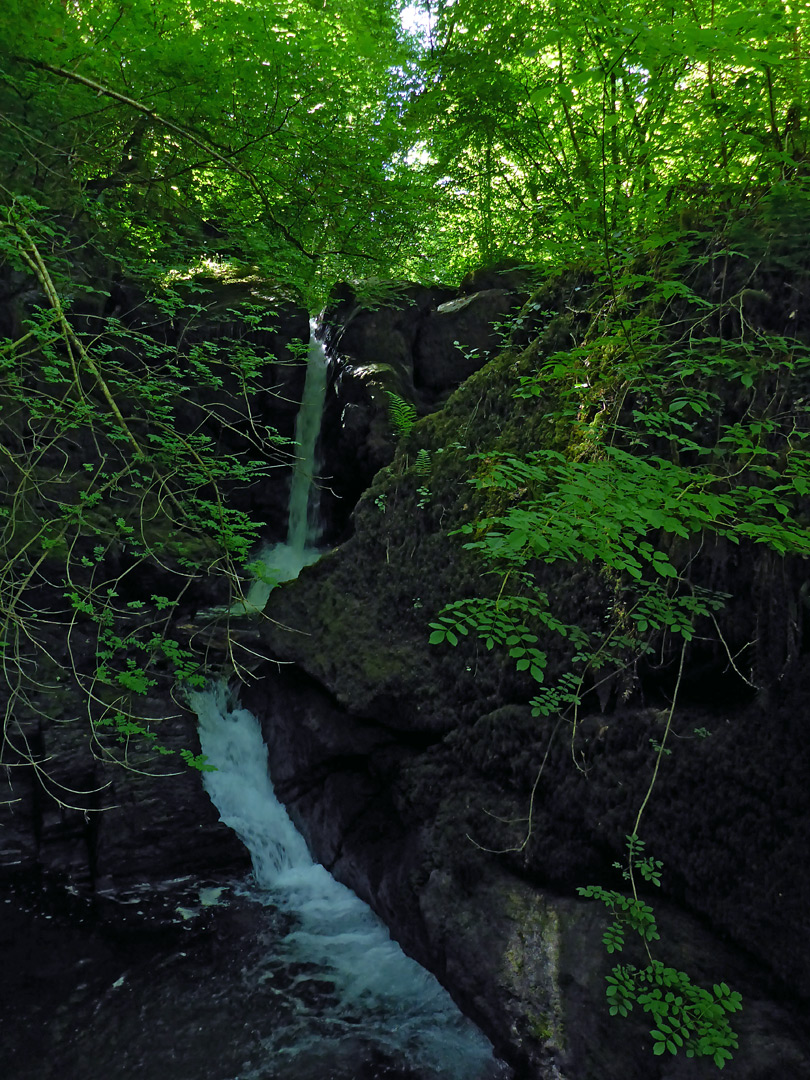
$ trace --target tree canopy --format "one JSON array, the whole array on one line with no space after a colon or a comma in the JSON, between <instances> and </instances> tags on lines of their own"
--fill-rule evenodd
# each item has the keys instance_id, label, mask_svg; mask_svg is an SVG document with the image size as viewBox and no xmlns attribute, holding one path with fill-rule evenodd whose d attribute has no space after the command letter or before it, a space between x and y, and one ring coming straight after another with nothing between
<instances>
[{"instance_id":1,"label":"tree canopy","mask_svg":"<svg viewBox=\"0 0 810 1080\"><path fill-rule=\"evenodd\" d=\"M59 5L40 0L32 5L12 0L0 16L0 28L7 51L2 76L4 126L0 154L5 195L34 194L52 210L77 217L120 256L134 263L180 264L207 256L255 266L268 275L305 282L355 265L357 274L381 259L392 260L412 227L407 174L390 164L405 141L395 67L403 51L390 0L366 0L326 7L304 1L278 4L168 0L159 4L91 0Z\"/></svg>"},{"instance_id":2,"label":"tree canopy","mask_svg":"<svg viewBox=\"0 0 810 1080\"><path fill-rule=\"evenodd\" d=\"M654 231L662 219L693 204L738 206L802 172L807 155L808 4L773 0L750 7L735 0L677 0L662 7L605 0L505 2L496 14L479 0L439 5L424 64L429 76L413 112L423 123L430 154L458 196L454 214L473 223L478 258L523 254L530 258L598 246L627 244L636 233Z\"/></svg>"},{"instance_id":3,"label":"tree canopy","mask_svg":"<svg viewBox=\"0 0 810 1080\"><path fill-rule=\"evenodd\" d=\"M562 261L657 230L662 221L721 206L731 209L804 177L808 150L809 6L806 0L771 0L752 6L736 0L676 0L661 9L622 0L504 1L495 13L483 0L441 0L407 8L421 12L421 31L404 31L398 0L323 1L146 0L6 0L0 18L3 46L0 154L4 198L34 194L53 212L75 216L131 262L180 264L204 257L235 260L304 283L373 275L451 276L474 263L500 258Z\"/></svg>"}]
</instances>

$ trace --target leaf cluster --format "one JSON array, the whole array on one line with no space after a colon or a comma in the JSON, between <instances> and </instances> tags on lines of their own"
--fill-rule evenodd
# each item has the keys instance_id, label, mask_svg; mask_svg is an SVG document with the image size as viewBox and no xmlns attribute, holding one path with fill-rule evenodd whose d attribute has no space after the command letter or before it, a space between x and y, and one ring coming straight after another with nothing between
<instances>
[{"instance_id":1,"label":"leaf cluster","mask_svg":"<svg viewBox=\"0 0 810 1080\"><path fill-rule=\"evenodd\" d=\"M389 417L394 431L399 438L403 438L409 434L418 417L415 406L391 390L387 391Z\"/></svg>"},{"instance_id":2,"label":"leaf cluster","mask_svg":"<svg viewBox=\"0 0 810 1080\"><path fill-rule=\"evenodd\" d=\"M602 937L608 954L623 952L627 930L638 934L647 950L649 962L643 969L632 964L617 964L606 978L606 992L610 1015L626 1017L638 1004L654 1023L650 1032L654 1055L685 1053L687 1057L709 1057L720 1070L732 1056L731 1051L738 1047L737 1036L730 1026L727 1014L739 1011L743 1005L741 995L723 982L713 985L712 992L694 983L688 974L666 965L649 954L649 944L660 939L652 907L638 898L632 874L635 870L649 884L659 887L662 862L644 854L644 842L635 834L627 836L628 866L623 872L633 887L632 895L594 885L578 888L581 897L601 901L614 919Z\"/></svg>"},{"instance_id":3,"label":"leaf cluster","mask_svg":"<svg viewBox=\"0 0 810 1080\"><path fill-rule=\"evenodd\" d=\"M205 661L177 619L185 592L201 573L221 579L224 592L241 594L241 568L257 538L259 525L229 502L231 491L264 478L282 463L277 433L265 429L251 402L260 401L272 357L255 353L246 340L220 335L210 342L169 342L112 318L71 312L71 278L65 266L49 252L65 250L69 242L44 208L31 199L13 200L0 224L0 259L33 282L42 302L25 310L18 334L0 342L0 469L7 495L0 517L0 635L3 641L4 708L3 759L34 766L49 790L62 799L29 744L26 725L39 716L50 717L53 692L84 703L91 744L101 759L128 764L139 745L166 756L154 707L182 687L202 686ZM205 313L204 304L185 305L166 292L159 301L188 324ZM197 768L205 763L187 750L180 755ZM161 586L145 593L137 583L146 578ZM228 402L244 402L243 414L221 401L225 390ZM63 667L58 658L63 648L70 661Z\"/></svg>"},{"instance_id":4,"label":"leaf cluster","mask_svg":"<svg viewBox=\"0 0 810 1080\"><path fill-rule=\"evenodd\" d=\"M432 238L448 259L489 262L505 257L564 266L578 258L590 263L607 247L619 260L638 235L657 233L663 221L689 229L720 221L772 187L806 175L808 136L806 13L802 7L771 0L747 9L734 0L692 4L679 0L659 10L640 3L543 0L533 4L504 0L495 19L490 6L478 0L439 5L423 61L425 72L410 109L411 121L423 137L421 163L448 199L442 228Z\"/></svg>"}]
</instances>

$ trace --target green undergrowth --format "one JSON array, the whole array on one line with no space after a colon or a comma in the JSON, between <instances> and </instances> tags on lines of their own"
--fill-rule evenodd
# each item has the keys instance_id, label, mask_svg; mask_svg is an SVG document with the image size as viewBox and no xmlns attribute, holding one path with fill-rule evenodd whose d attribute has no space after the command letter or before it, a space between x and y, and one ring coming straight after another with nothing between
<instances>
[{"instance_id":1,"label":"green undergrowth","mask_svg":"<svg viewBox=\"0 0 810 1080\"><path fill-rule=\"evenodd\" d=\"M0 512L0 631L5 685L2 760L14 768L32 767L57 800L72 804L72 795L49 781L48 766L39 759L29 732L49 721L51 696L71 684L79 711L71 719L84 724L95 756L129 766L146 746L160 759L172 753L160 736L161 710L184 688L203 685L205 660L181 618L189 588L203 576L209 593L228 600L240 591L241 570L257 540L259 525L229 502L229 491L265 480L281 461L281 438L262 424L252 405L263 393L269 358L250 345L249 333L274 328L270 306L210 312L208 288L158 291L145 302L152 321L177 330L170 342L103 314L104 298L83 287L78 306L69 239L36 201L21 197L10 199L0 220L0 265L5 273L29 279L35 299L18 309L18 321L0 347L0 471L8 495ZM53 671L55 657L65 657L57 687L38 672ZM194 326L217 321L208 341L195 340ZM178 752L187 764L205 769L204 760L189 749ZM242 414L220 403L224 397L243 406Z\"/></svg>"},{"instance_id":2,"label":"green undergrowth","mask_svg":"<svg viewBox=\"0 0 810 1080\"><path fill-rule=\"evenodd\" d=\"M714 643L715 654L752 688L767 678L753 647L735 658L723 633L723 612L736 584L729 574L706 574L700 551L718 542L740 550L744 565L764 556L784 560L810 557L810 327L798 299L807 291L810 272L800 241L787 235L773 205L757 217L731 223L722 235L672 234L645 245L623 261L612 260L564 301L547 285L514 322L511 347L462 388L467 403L478 391L481 422L467 450L469 496L466 517L451 530L496 587L446 604L430 621L430 643L457 646L468 639L509 657L531 686L531 710L570 742L572 767L576 767L579 724L601 682L619 679L625 699L634 694L640 665L655 655L677 671L666 727L654 746L655 766L649 787L641 790L627 857L617 865L631 885L630 895L604 885L583 886L581 894L605 904L614 918L605 940L609 953L621 952L626 929L640 934L648 964L620 963L608 978L607 996L613 1015L624 1016L636 1005L650 1016L653 1053L708 1057L721 1069L738 1043L726 1015L739 1009L741 998L721 981L709 992L651 952L658 935L653 912L640 893L660 883L660 863L643 857L638 832L658 775L672 749L667 745L685 671L688 678L693 642ZM590 566L605 598L600 618L580 621L546 587L544 566ZM512 415L499 419L486 403L493 386L511 378Z\"/></svg>"}]
</instances>

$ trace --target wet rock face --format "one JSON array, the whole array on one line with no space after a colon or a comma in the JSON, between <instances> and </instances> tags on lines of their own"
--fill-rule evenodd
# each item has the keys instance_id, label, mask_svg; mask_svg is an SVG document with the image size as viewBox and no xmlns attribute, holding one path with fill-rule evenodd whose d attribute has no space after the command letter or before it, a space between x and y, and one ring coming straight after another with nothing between
<instances>
[{"instance_id":1,"label":"wet rock face","mask_svg":"<svg viewBox=\"0 0 810 1080\"><path fill-rule=\"evenodd\" d=\"M37 772L21 763L0 770L0 879L37 875L88 896L101 890L122 888L132 883L157 880L173 875L231 870L247 866L245 850L223 823L203 790L200 773L184 766L177 752L186 748L199 753L194 720L189 714L160 722L161 744L175 755L158 756L133 744L121 756L124 764L101 761L87 722L69 717L56 708L52 717L21 725L14 732L15 741L23 736L42 764Z\"/></svg>"},{"instance_id":2,"label":"wet rock face","mask_svg":"<svg viewBox=\"0 0 810 1080\"><path fill-rule=\"evenodd\" d=\"M429 287L408 283L397 286L388 297L360 300L349 285L338 286L324 314L324 334L332 366L322 431L326 517L332 520L331 538L345 537L350 513L376 473L391 462L399 433L393 428L390 414L391 394L407 402L419 417L436 410L467 377L479 369L501 347L505 328L527 297L523 277L498 273L482 279L482 287L471 294L438 286Z\"/></svg>"},{"instance_id":3,"label":"wet rock face","mask_svg":"<svg viewBox=\"0 0 810 1080\"><path fill-rule=\"evenodd\" d=\"M352 287L345 284L337 285L323 316L326 341L332 355L342 357L350 365L363 366L376 363L387 363L404 372L412 368L413 349L422 322L438 305L454 296L455 291L440 286L429 287L413 283L404 283L392 289L390 295L372 299L358 297Z\"/></svg>"},{"instance_id":4,"label":"wet rock face","mask_svg":"<svg viewBox=\"0 0 810 1080\"><path fill-rule=\"evenodd\" d=\"M449 301L440 305L422 327L416 345L414 359L414 381L417 388L438 395L453 390L478 369L503 346L504 337L509 335L509 316L515 313L519 303L517 294L504 289L490 289Z\"/></svg>"},{"instance_id":5,"label":"wet rock face","mask_svg":"<svg viewBox=\"0 0 810 1080\"><path fill-rule=\"evenodd\" d=\"M140 335L173 351L178 369L189 379L189 394L173 403L179 432L209 435L223 452L253 456L253 449L246 438L249 426L243 414L248 405L257 431L274 430L285 439L294 440L295 422L303 390L306 366L306 345L310 337L309 314L289 291L266 282L231 282L202 278L176 286L181 304L170 312L147 297L139 286L121 279L112 284L102 315L115 317L134 336L133 349L137 355ZM230 489L229 504L268 525L266 539L281 540L286 524L288 477L282 468L259 484ZM228 359L239 352L252 354L261 373L262 389L247 402L237 368ZM193 361L197 349L213 359L220 386L195 385ZM93 316L88 316L88 330L93 329Z\"/></svg>"},{"instance_id":6,"label":"wet rock face","mask_svg":"<svg viewBox=\"0 0 810 1080\"><path fill-rule=\"evenodd\" d=\"M454 652L428 646L427 624L446 601L487 590L451 530L469 518L468 454L497 443L509 449L553 444L542 401L516 404L511 397L515 374L529 371L537 356L500 358L470 378L439 410L450 380L464 377L466 359L440 351L466 325L468 348L489 349L492 317L518 292L497 279L476 279L459 298L413 286L413 303L367 312L349 292L340 299L334 348L340 354L325 438L335 451L335 487L351 505L374 470L394 458L356 508L354 537L272 595L261 631L233 631L240 642L290 666L268 663L242 699L263 721L276 788L319 859L379 912L408 951L436 972L526 1080L704 1080L715 1068L691 1061L653 1058L645 1017L623 1023L608 1016L604 1000L604 912L576 898L575 887L594 881L620 886L611 870L637 806L672 686L672 668L640 670L636 697L625 701L620 681L581 717L582 771L573 768L568 738L555 736L553 721L532 718L528 690L509 663L465 639ZM778 580L765 563L715 549L705 586L741 593L726 629L731 654L757 639L762 677L772 677L757 699L728 672L728 654L703 647L700 669L684 689L683 723L644 823L649 850L665 862L663 898L655 898L667 960L706 985L721 977L745 994L740 1053L727 1074L742 1080L802 1076L810 1053L806 1014L810 952L806 920L810 847L806 814L808 638L802 623L802 567L789 566ZM28 745L54 761L56 782L95 794L91 813L54 806L29 768L2 769L0 856L8 872L45 871L70 886L114 897L129 883L153 876L245 866L245 851L215 813L195 773L156 779L146 758L130 757L137 774L100 764L72 703L55 695L51 717L20 716ZM545 581L560 608L573 618L595 619L602 586L587 570L568 567ZM387 410L387 388L434 415L418 426L396 455ZM164 721L160 737L169 747L197 749L190 717ZM219 333L196 326L161 330L167 336ZM414 467L420 449L430 458L428 475ZM561 324L547 349L569 341Z\"/></svg>"},{"instance_id":7,"label":"wet rock face","mask_svg":"<svg viewBox=\"0 0 810 1080\"><path fill-rule=\"evenodd\" d=\"M417 589L429 606L442 551L414 533L419 518L411 508L410 544L390 547L412 557L387 561L385 547L365 531L397 511L393 499L385 515L362 510L363 527L348 544L278 592L268 613L298 632L274 630L273 655L297 661L279 683L274 666L248 690L247 705L263 719L278 790L317 857L379 912L406 949L443 979L463 1006L527 1078L573 1077L577 1080L711 1076L715 1067L653 1059L645 1018L619 1024L604 1005L604 977L612 965L600 940L606 923L603 910L573 897L577 885L614 881L612 865L650 767L650 740L661 736L661 708L615 708L581 718L584 774L573 767L568 739L553 739L554 723L538 721L524 704L484 706L490 684L506 697L519 691L470 649L457 658L418 642L411 596ZM808 1054L808 1034L801 1007L775 1004L802 995L810 946L804 930L807 881L799 851L808 846L800 793L809 766L798 729L806 715L807 680L766 715L757 702L684 707L679 739L646 816L648 848L665 861L664 896L653 898L662 929L662 959L707 985L722 977L745 995L740 1052L732 1076L763 1080L778 1066L788 1076ZM540 761L544 771L533 801L531 836L525 818ZM435 568L431 585L421 551ZM588 588L580 578L569 602ZM696 727L713 732L707 739L692 736Z\"/></svg>"},{"instance_id":8,"label":"wet rock face","mask_svg":"<svg viewBox=\"0 0 810 1080\"><path fill-rule=\"evenodd\" d=\"M614 962L601 945L606 921L601 908L574 898L574 886L609 873L583 842L594 829L596 791L609 791L610 779L595 777L595 793L580 787L577 808L551 792L557 820L571 816L570 829L556 829L544 796L537 806L536 833L549 843L544 856L566 843L574 849L554 889L510 870L508 856L494 854L498 833L485 833L488 814L520 821L521 800L503 798L494 762L489 776L468 767L470 749L448 756L446 739L405 737L386 726L386 716L361 717L342 710L324 688L288 666L280 678L270 669L246 692L245 703L262 718L276 789L316 856L381 915L405 949L439 977L525 1080L626 1080L657 1080L714 1076L714 1065L685 1060L661 1062L652 1056L648 1020L642 1015L621 1022L609 1016L604 1000L605 978ZM745 1011L738 1024L742 1047L729 1075L754 1080L801 1073L810 1042L800 1011L770 998L777 985L772 975L672 901L655 898L664 959L708 986L720 976L744 994ZM630 943L624 962L646 963ZM498 718L502 726L520 719L502 712ZM565 774L554 766L548 789ZM513 852L519 855L520 837L511 836ZM671 809L671 792L662 795Z\"/></svg>"},{"instance_id":9,"label":"wet rock face","mask_svg":"<svg viewBox=\"0 0 810 1080\"><path fill-rule=\"evenodd\" d=\"M515 265L514 260L501 260L474 269L464 276L458 288L462 294L467 295L490 289L503 289L519 294L526 299L543 284L543 278L537 267L527 264Z\"/></svg>"}]
</instances>

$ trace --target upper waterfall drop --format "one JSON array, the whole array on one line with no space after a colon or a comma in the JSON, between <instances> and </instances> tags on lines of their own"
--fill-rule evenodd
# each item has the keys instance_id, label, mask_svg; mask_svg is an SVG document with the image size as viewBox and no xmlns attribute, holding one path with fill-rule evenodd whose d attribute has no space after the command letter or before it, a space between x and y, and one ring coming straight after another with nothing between
<instances>
[{"instance_id":1,"label":"upper waterfall drop","mask_svg":"<svg viewBox=\"0 0 810 1080\"><path fill-rule=\"evenodd\" d=\"M287 543L290 550L301 554L316 547L321 531L318 514L319 506L319 489L315 481L318 468L317 452L326 390L328 364L323 344L318 335L317 321L313 318L310 322L310 339L305 383L295 429L296 460L293 469L290 492Z\"/></svg>"},{"instance_id":2,"label":"upper waterfall drop","mask_svg":"<svg viewBox=\"0 0 810 1080\"><path fill-rule=\"evenodd\" d=\"M230 612L238 614L263 611L274 585L294 579L304 567L316 561L320 553L317 547L321 532L319 513L319 488L316 479L319 467L318 446L327 384L328 362L323 343L318 336L318 321L310 319L310 338L304 387L295 427L295 456L292 471L288 512L287 538L285 542L265 546L260 552L257 561L263 565L263 572L252 584L245 599L233 605Z\"/></svg>"}]
</instances>

